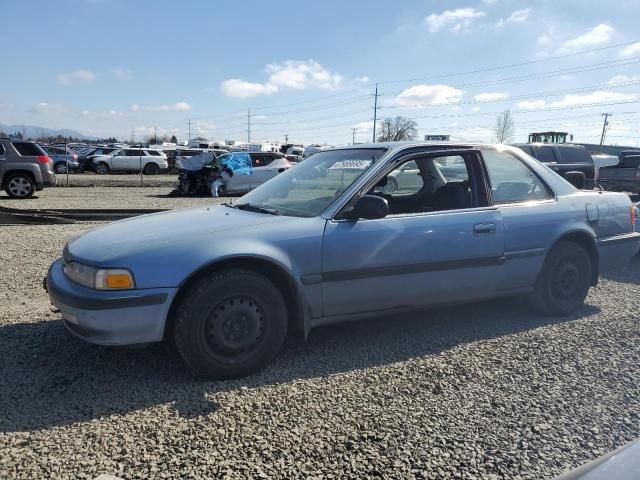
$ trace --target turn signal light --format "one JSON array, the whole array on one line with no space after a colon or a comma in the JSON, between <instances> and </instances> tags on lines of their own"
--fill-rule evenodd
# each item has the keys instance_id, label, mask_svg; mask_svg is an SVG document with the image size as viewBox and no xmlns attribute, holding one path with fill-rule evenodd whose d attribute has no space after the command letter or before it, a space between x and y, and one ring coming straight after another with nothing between
<instances>
[{"instance_id":1,"label":"turn signal light","mask_svg":"<svg viewBox=\"0 0 640 480\"><path fill-rule=\"evenodd\" d=\"M129 274L119 273L115 273L111 274L107 274L105 281L107 287L114 289L129 289L133 287L131 278Z\"/></svg>"}]
</instances>

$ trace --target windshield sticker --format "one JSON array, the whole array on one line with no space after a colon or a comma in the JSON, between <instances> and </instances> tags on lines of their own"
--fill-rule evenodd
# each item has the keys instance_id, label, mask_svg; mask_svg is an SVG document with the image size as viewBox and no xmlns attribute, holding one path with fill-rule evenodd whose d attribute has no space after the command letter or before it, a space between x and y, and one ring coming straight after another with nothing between
<instances>
[{"instance_id":1,"label":"windshield sticker","mask_svg":"<svg viewBox=\"0 0 640 480\"><path fill-rule=\"evenodd\" d=\"M365 169L371 165L372 161L370 160L346 160L342 161L339 161L333 164L328 170L339 169Z\"/></svg>"}]
</instances>

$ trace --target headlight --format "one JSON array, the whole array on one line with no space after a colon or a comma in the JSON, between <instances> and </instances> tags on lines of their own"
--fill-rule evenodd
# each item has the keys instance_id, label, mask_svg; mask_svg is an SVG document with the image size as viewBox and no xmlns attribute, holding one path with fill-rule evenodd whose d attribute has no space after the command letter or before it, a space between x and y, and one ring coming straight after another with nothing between
<instances>
[{"instance_id":1,"label":"headlight","mask_svg":"<svg viewBox=\"0 0 640 480\"><path fill-rule=\"evenodd\" d=\"M118 290L135 288L135 284L133 276L130 271L123 269L102 269L86 265L76 262L70 262L64 264L64 274L72 281L86 287L99 290Z\"/></svg>"}]
</instances>

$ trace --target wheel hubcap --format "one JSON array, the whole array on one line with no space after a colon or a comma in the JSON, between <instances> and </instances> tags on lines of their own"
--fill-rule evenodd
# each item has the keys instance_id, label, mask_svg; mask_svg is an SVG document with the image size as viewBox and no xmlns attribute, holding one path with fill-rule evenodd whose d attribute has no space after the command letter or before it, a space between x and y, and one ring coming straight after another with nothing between
<instances>
[{"instance_id":1,"label":"wheel hubcap","mask_svg":"<svg viewBox=\"0 0 640 480\"><path fill-rule=\"evenodd\" d=\"M67 168L65 164L59 164L56 169L57 173L66 173Z\"/></svg>"},{"instance_id":2,"label":"wheel hubcap","mask_svg":"<svg viewBox=\"0 0 640 480\"><path fill-rule=\"evenodd\" d=\"M27 179L20 177L12 179L9 183L9 191L13 194L20 197L29 195L32 189L31 184Z\"/></svg>"},{"instance_id":3,"label":"wheel hubcap","mask_svg":"<svg viewBox=\"0 0 640 480\"><path fill-rule=\"evenodd\" d=\"M213 353L228 358L234 358L253 350L262 338L263 332L263 311L251 298L240 296L235 296L222 301L212 309L207 319L205 330L206 343Z\"/></svg>"},{"instance_id":4,"label":"wheel hubcap","mask_svg":"<svg viewBox=\"0 0 640 480\"><path fill-rule=\"evenodd\" d=\"M564 300L572 298L576 293L580 284L580 272L578 266L573 263L568 261L564 261L557 267L553 278L552 287L554 295L558 300Z\"/></svg>"}]
</instances>

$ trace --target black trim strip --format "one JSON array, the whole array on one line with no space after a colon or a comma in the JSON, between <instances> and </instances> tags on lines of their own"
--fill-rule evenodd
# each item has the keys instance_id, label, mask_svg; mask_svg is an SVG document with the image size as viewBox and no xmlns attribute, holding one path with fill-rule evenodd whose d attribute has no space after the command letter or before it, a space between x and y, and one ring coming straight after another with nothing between
<instances>
[{"instance_id":1,"label":"black trim strip","mask_svg":"<svg viewBox=\"0 0 640 480\"><path fill-rule=\"evenodd\" d=\"M166 293L160 293L154 294L123 297L113 297L109 298L101 297L91 297L81 296L61 289L53 282L49 273L46 284L49 296L53 299L59 300L63 304L72 308L76 308L84 310L101 310L127 308L156 305L164 303L168 296Z\"/></svg>"},{"instance_id":2,"label":"black trim strip","mask_svg":"<svg viewBox=\"0 0 640 480\"><path fill-rule=\"evenodd\" d=\"M506 257L502 256L498 257L485 257L455 260L414 264L366 268L361 269L327 272L322 274L322 280L326 282L331 282L353 280L376 277L399 275L466 268L500 265L506 261Z\"/></svg>"},{"instance_id":3,"label":"black trim strip","mask_svg":"<svg viewBox=\"0 0 640 480\"><path fill-rule=\"evenodd\" d=\"M323 279L323 278L322 274L309 274L305 275L301 275L300 279L303 285L313 285L317 284L322 283Z\"/></svg>"},{"instance_id":4,"label":"black trim strip","mask_svg":"<svg viewBox=\"0 0 640 480\"><path fill-rule=\"evenodd\" d=\"M640 232L631 232L624 234L614 235L602 238L598 238L597 242L599 247L617 246L622 243L633 242L638 242L640 239Z\"/></svg>"},{"instance_id":5,"label":"black trim strip","mask_svg":"<svg viewBox=\"0 0 640 480\"><path fill-rule=\"evenodd\" d=\"M545 248L532 248L534 249L514 250L516 251L505 252L505 257L509 260L516 259L525 258L543 255L545 251Z\"/></svg>"}]
</instances>

